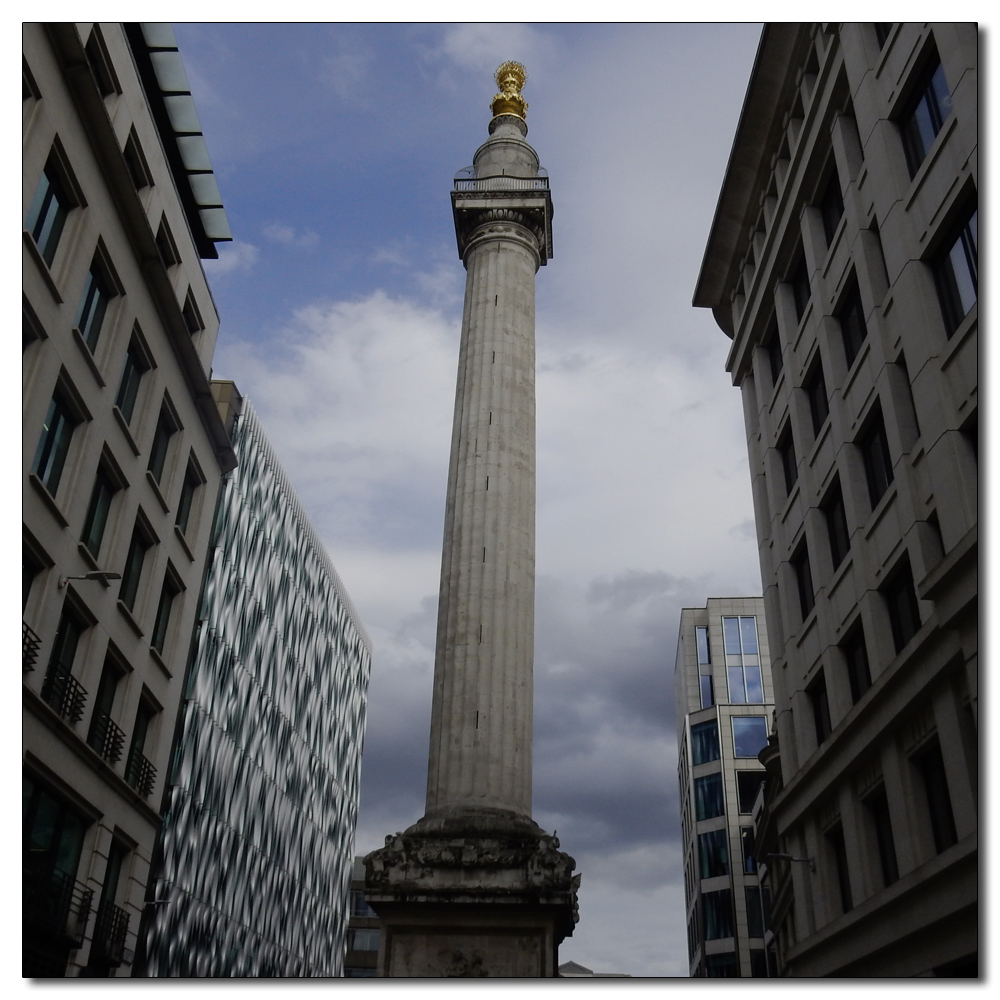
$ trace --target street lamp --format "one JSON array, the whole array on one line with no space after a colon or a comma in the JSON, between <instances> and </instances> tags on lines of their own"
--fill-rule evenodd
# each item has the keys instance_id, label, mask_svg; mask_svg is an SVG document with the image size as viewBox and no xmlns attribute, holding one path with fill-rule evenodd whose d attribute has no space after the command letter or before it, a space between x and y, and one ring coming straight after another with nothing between
<instances>
[{"instance_id":1,"label":"street lamp","mask_svg":"<svg viewBox=\"0 0 1000 1000\"><path fill-rule=\"evenodd\" d=\"M798 858L789 854L777 853L770 853L764 856L769 859L786 860L792 862L804 863L809 865L810 871L815 872L816 870L814 858Z\"/></svg>"}]
</instances>

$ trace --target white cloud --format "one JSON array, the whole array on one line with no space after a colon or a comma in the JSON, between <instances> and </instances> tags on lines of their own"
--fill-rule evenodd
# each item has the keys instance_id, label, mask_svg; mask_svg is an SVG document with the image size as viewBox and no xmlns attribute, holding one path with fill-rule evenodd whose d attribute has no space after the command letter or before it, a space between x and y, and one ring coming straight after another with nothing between
<instances>
[{"instance_id":1,"label":"white cloud","mask_svg":"<svg viewBox=\"0 0 1000 1000\"><path fill-rule=\"evenodd\" d=\"M467 23L450 26L446 29L442 43L443 52L461 68L477 70L484 69L491 74L502 61L515 60L527 64L530 76L532 63L540 63L552 44L539 29L524 23Z\"/></svg>"},{"instance_id":2,"label":"white cloud","mask_svg":"<svg viewBox=\"0 0 1000 1000\"><path fill-rule=\"evenodd\" d=\"M320 239L319 235L311 230L306 230L300 233L294 228L285 224L275 223L264 228L263 233L269 240L281 244L303 248L316 245Z\"/></svg>"},{"instance_id":3,"label":"white cloud","mask_svg":"<svg viewBox=\"0 0 1000 1000\"><path fill-rule=\"evenodd\" d=\"M253 269L259 258L259 251L257 247L248 243L237 241L217 245L219 253L218 259L208 259L204 261L205 272L211 278L216 278L238 272L247 272Z\"/></svg>"}]
</instances>

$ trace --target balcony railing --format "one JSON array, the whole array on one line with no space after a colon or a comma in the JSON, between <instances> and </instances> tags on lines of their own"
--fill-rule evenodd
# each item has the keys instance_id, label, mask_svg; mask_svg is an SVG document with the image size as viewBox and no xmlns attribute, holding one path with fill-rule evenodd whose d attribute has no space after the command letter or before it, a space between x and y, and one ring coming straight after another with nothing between
<instances>
[{"instance_id":1,"label":"balcony railing","mask_svg":"<svg viewBox=\"0 0 1000 1000\"><path fill-rule=\"evenodd\" d=\"M95 712L88 737L88 744L111 764L117 763L122 757L125 737L123 732L112 720L106 712Z\"/></svg>"},{"instance_id":2,"label":"balcony railing","mask_svg":"<svg viewBox=\"0 0 1000 1000\"><path fill-rule=\"evenodd\" d=\"M37 659L41 641L39 637L24 621L22 630L23 640L23 672L34 670Z\"/></svg>"},{"instance_id":3,"label":"balcony railing","mask_svg":"<svg viewBox=\"0 0 1000 1000\"><path fill-rule=\"evenodd\" d=\"M40 872L25 864L23 871L23 932L26 937L36 937L42 939L39 943L44 943L45 938L77 948L82 944L93 901L93 891L62 872Z\"/></svg>"},{"instance_id":4,"label":"balcony railing","mask_svg":"<svg viewBox=\"0 0 1000 1000\"><path fill-rule=\"evenodd\" d=\"M95 964L95 959L103 959L109 966L116 967L121 965L129 922L129 917L126 911L113 903L102 903L98 909L91 954L91 963Z\"/></svg>"},{"instance_id":5,"label":"balcony railing","mask_svg":"<svg viewBox=\"0 0 1000 1000\"><path fill-rule=\"evenodd\" d=\"M455 190L461 192L532 191L544 191L549 189L549 177L516 177L503 175L471 178L461 177L455 177Z\"/></svg>"},{"instance_id":6,"label":"balcony railing","mask_svg":"<svg viewBox=\"0 0 1000 1000\"><path fill-rule=\"evenodd\" d=\"M73 676L57 667L49 670L42 687L41 696L61 717L72 723L79 722L83 715L87 692Z\"/></svg>"},{"instance_id":7,"label":"balcony railing","mask_svg":"<svg viewBox=\"0 0 1000 1000\"><path fill-rule=\"evenodd\" d=\"M140 752L133 748L129 756L125 775L127 783L141 795L148 798L152 793L156 776L156 769L148 759Z\"/></svg>"}]
</instances>

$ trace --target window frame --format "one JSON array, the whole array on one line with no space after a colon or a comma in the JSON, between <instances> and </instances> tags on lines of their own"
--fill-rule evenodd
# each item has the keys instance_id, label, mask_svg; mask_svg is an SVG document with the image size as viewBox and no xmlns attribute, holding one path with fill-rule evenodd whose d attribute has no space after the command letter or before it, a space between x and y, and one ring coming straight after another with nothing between
<instances>
[{"instance_id":1,"label":"window frame","mask_svg":"<svg viewBox=\"0 0 1000 1000\"><path fill-rule=\"evenodd\" d=\"M923 65L918 72L915 86L899 117L900 137L910 178L915 177L952 113L952 97L936 47L932 45L930 51L925 55ZM922 108L924 113L926 127L930 134L926 134L920 120Z\"/></svg>"},{"instance_id":2,"label":"window frame","mask_svg":"<svg viewBox=\"0 0 1000 1000\"><path fill-rule=\"evenodd\" d=\"M961 215L962 223L953 227L951 232L959 234L953 239L949 236L931 262L946 337L950 340L978 302L978 202ZM959 279L955 267L956 250L961 251L957 258L965 264L965 279L971 284L972 296L969 306L965 306Z\"/></svg>"},{"instance_id":3,"label":"window frame","mask_svg":"<svg viewBox=\"0 0 1000 1000\"><path fill-rule=\"evenodd\" d=\"M910 562L908 554L904 554L888 576L879 591L885 602L896 654L898 655L905 649L920 630L923 624L920 616L919 603L915 589Z\"/></svg>"},{"instance_id":4,"label":"window frame","mask_svg":"<svg viewBox=\"0 0 1000 1000\"><path fill-rule=\"evenodd\" d=\"M847 369L850 370L861 353L868 336L868 329L856 275L852 277L850 284L839 302L835 316L840 327Z\"/></svg>"},{"instance_id":5,"label":"window frame","mask_svg":"<svg viewBox=\"0 0 1000 1000\"><path fill-rule=\"evenodd\" d=\"M142 577L147 553L157 544L157 539L140 513L136 519L123 567L118 599L129 612L134 612Z\"/></svg>"},{"instance_id":6,"label":"window frame","mask_svg":"<svg viewBox=\"0 0 1000 1000\"><path fill-rule=\"evenodd\" d=\"M767 716L735 715L731 717L732 723L731 727L733 740L734 759L758 759L760 753L767 745L768 735ZM756 753L750 754L739 752L741 737L737 736L737 728L742 728L736 724L752 722L762 722L764 739Z\"/></svg>"},{"instance_id":7,"label":"window frame","mask_svg":"<svg viewBox=\"0 0 1000 1000\"><path fill-rule=\"evenodd\" d=\"M808 400L814 437L818 438L821 430L830 413L829 398L821 359L817 353L816 359L811 367L803 385Z\"/></svg>"},{"instance_id":8,"label":"window frame","mask_svg":"<svg viewBox=\"0 0 1000 1000\"><path fill-rule=\"evenodd\" d=\"M56 384L43 423L31 470L52 497L57 495L76 428L86 419L61 377Z\"/></svg>"},{"instance_id":9,"label":"window frame","mask_svg":"<svg viewBox=\"0 0 1000 1000\"><path fill-rule=\"evenodd\" d=\"M894 480L894 470L880 401L876 400L869 412L855 441L861 453L871 507L873 511L888 491Z\"/></svg>"},{"instance_id":10,"label":"window frame","mask_svg":"<svg viewBox=\"0 0 1000 1000\"><path fill-rule=\"evenodd\" d=\"M827 528L833 570L837 570L847 557L851 549L851 541L842 489L838 475L824 497L821 506Z\"/></svg>"},{"instance_id":11,"label":"window frame","mask_svg":"<svg viewBox=\"0 0 1000 1000\"><path fill-rule=\"evenodd\" d=\"M802 622L806 620L815 606L815 590L807 543L804 537L790 560L796 584Z\"/></svg>"}]
</instances>

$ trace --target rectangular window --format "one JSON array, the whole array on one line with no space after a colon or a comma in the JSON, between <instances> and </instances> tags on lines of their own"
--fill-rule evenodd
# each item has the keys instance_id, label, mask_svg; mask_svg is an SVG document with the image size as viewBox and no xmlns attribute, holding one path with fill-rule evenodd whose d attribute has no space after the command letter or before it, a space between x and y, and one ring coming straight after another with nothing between
<instances>
[{"instance_id":1,"label":"rectangular window","mask_svg":"<svg viewBox=\"0 0 1000 1000\"><path fill-rule=\"evenodd\" d=\"M203 481L193 461L189 461L179 499L175 523L182 532L186 532L196 491Z\"/></svg>"},{"instance_id":2,"label":"rectangular window","mask_svg":"<svg viewBox=\"0 0 1000 1000\"><path fill-rule=\"evenodd\" d=\"M87 693L71 674L80 640L88 625L67 603L63 609L57 629L46 675L40 696L62 717L73 724L82 718Z\"/></svg>"},{"instance_id":3,"label":"rectangular window","mask_svg":"<svg viewBox=\"0 0 1000 1000\"><path fill-rule=\"evenodd\" d=\"M729 874L728 839L728 833L725 829L721 829L698 835L699 861L699 877L705 879Z\"/></svg>"},{"instance_id":4,"label":"rectangular window","mask_svg":"<svg viewBox=\"0 0 1000 1000\"><path fill-rule=\"evenodd\" d=\"M117 688L123 674L122 670L113 659L109 658L105 661L96 697L87 739L88 744L104 758L113 764L121 759L124 743L124 736L121 730L112 720L112 716Z\"/></svg>"},{"instance_id":5,"label":"rectangular window","mask_svg":"<svg viewBox=\"0 0 1000 1000\"><path fill-rule=\"evenodd\" d=\"M149 168L136 132L133 127L126 143L123 152L129 174L134 186L137 191L153 184L153 182Z\"/></svg>"},{"instance_id":6,"label":"rectangular window","mask_svg":"<svg viewBox=\"0 0 1000 1000\"><path fill-rule=\"evenodd\" d=\"M822 216L825 234L828 246L831 245L838 226L844 212L844 205L839 177L836 167L832 166L831 173L821 198L819 206Z\"/></svg>"},{"instance_id":7,"label":"rectangular window","mask_svg":"<svg viewBox=\"0 0 1000 1000\"><path fill-rule=\"evenodd\" d=\"M858 355L867 336L867 328L862 307L859 291L855 283L845 297L842 303L837 317L841 330L847 368L850 369Z\"/></svg>"},{"instance_id":8,"label":"rectangular window","mask_svg":"<svg viewBox=\"0 0 1000 1000\"><path fill-rule=\"evenodd\" d=\"M776 321L772 319L770 330L765 339L763 345L768 361L768 367L771 378L772 387L777 385L778 379L783 366L783 356L780 338Z\"/></svg>"},{"instance_id":9,"label":"rectangular window","mask_svg":"<svg viewBox=\"0 0 1000 1000\"><path fill-rule=\"evenodd\" d=\"M738 800L738 809L741 814L747 814L751 813L753 805L765 776L765 771L736 771L737 792Z\"/></svg>"},{"instance_id":10,"label":"rectangular window","mask_svg":"<svg viewBox=\"0 0 1000 1000\"><path fill-rule=\"evenodd\" d=\"M750 957L751 977L756 978L765 978L769 976L767 965L766 952L762 949L757 949L751 948L749 952Z\"/></svg>"},{"instance_id":11,"label":"rectangular window","mask_svg":"<svg viewBox=\"0 0 1000 1000\"><path fill-rule=\"evenodd\" d=\"M876 406L857 442L862 453L871 506L874 509L893 481L894 475L882 413L880 407Z\"/></svg>"},{"instance_id":12,"label":"rectangular window","mask_svg":"<svg viewBox=\"0 0 1000 1000\"><path fill-rule=\"evenodd\" d=\"M694 765L701 764L720 759L717 722L713 721L696 724L691 726L692 761Z\"/></svg>"},{"instance_id":13,"label":"rectangular window","mask_svg":"<svg viewBox=\"0 0 1000 1000\"><path fill-rule=\"evenodd\" d=\"M74 430L79 421L71 410L63 394L57 389L50 403L43 426L32 467L32 471L37 475L52 496L56 494Z\"/></svg>"},{"instance_id":14,"label":"rectangular window","mask_svg":"<svg viewBox=\"0 0 1000 1000\"><path fill-rule=\"evenodd\" d=\"M363 891L357 890L351 890L350 895L350 911L352 917L376 918L377 914L367 902Z\"/></svg>"},{"instance_id":15,"label":"rectangular window","mask_svg":"<svg viewBox=\"0 0 1000 1000\"><path fill-rule=\"evenodd\" d=\"M173 601L180 592L181 588L173 578L168 568L163 585L158 605L154 627L150 644L158 653L163 654Z\"/></svg>"},{"instance_id":16,"label":"rectangular window","mask_svg":"<svg viewBox=\"0 0 1000 1000\"><path fill-rule=\"evenodd\" d=\"M903 563L891 576L882 590L887 606L896 653L900 653L919 630L921 625L917 600L914 588L909 559L904 557Z\"/></svg>"},{"instance_id":17,"label":"rectangular window","mask_svg":"<svg viewBox=\"0 0 1000 1000\"><path fill-rule=\"evenodd\" d=\"M700 688L700 701L702 709L714 706L714 699L713 680L711 675L704 674L699 676Z\"/></svg>"},{"instance_id":18,"label":"rectangular window","mask_svg":"<svg viewBox=\"0 0 1000 1000\"><path fill-rule=\"evenodd\" d=\"M734 756L738 758L756 758L760 752L766 747L768 738L767 723L765 717L747 716L733 716L732 723L734 742Z\"/></svg>"},{"instance_id":19,"label":"rectangular window","mask_svg":"<svg viewBox=\"0 0 1000 1000\"><path fill-rule=\"evenodd\" d=\"M915 762L923 780L936 850L939 854L957 842L957 836L945 769L939 742L935 738L931 745L921 753Z\"/></svg>"},{"instance_id":20,"label":"rectangular window","mask_svg":"<svg viewBox=\"0 0 1000 1000\"><path fill-rule=\"evenodd\" d=\"M158 710L143 699L138 708L125 773L126 782L147 799L151 795L155 781L156 769L144 754L149 731Z\"/></svg>"},{"instance_id":21,"label":"rectangular window","mask_svg":"<svg viewBox=\"0 0 1000 1000\"><path fill-rule=\"evenodd\" d=\"M808 689L808 694L812 708L817 744L821 745L829 736L832 730L827 689L824 676L821 672L818 678Z\"/></svg>"},{"instance_id":22,"label":"rectangular window","mask_svg":"<svg viewBox=\"0 0 1000 1000\"><path fill-rule=\"evenodd\" d=\"M851 630L841 645L841 650L845 658L853 702L857 703L860 699L871 686L871 678L863 628L859 619L857 625Z\"/></svg>"},{"instance_id":23,"label":"rectangular window","mask_svg":"<svg viewBox=\"0 0 1000 1000\"><path fill-rule=\"evenodd\" d=\"M951 337L977 301L978 295L978 210L976 208L964 223L955 239L933 264L935 279L947 336Z\"/></svg>"},{"instance_id":24,"label":"rectangular window","mask_svg":"<svg viewBox=\"0 0 1000 1000\"><path fill-rule=\"evenodd\" d=\"M183 317L188 331L192 336L204 329L204 322L202 318L192 291L189 287L182 310Z\"/></svg>"},{"instance_id":25,"label":"rectangular window","mask_svg":"<svg viewBox=\"0 0 1000 1000\"><path fill-rule=\"evenodd\" d=\"M839 824L832 828L825 834L833 859L835 872L837 880L842 911L846 913L853 908L853 904L843 827Z\"/></svg>"},{"instance_id":26,"label":"rectangular window","mask_svg":"<svg viewBox=\"0 0 1000 1000\"><path fill-rule=\"evenodd\" d=\"M743 872L746 874L755 874L757 869L754 852L754 832L752 827L745 826L740 828L741 843L743 858Z\"/></svg>"},{"instance_id":27,"label":"rectangular window","mask_svg":"<svg viewBox=\"0 0 1000 1000\"><path fill-rule=\"evenodd\" d=\"M890 813L885 788L880 786L878 790L864 799L864 804L870 816L878 847L880 862L884 885L887 887L897 881L899 877Z\"/></svg>"},{"instance_id":28,"label":"rectangular window","mask_svg":"<svg viewBox=\"0 0 1000 1000\"><path fill-rule=\"evenodd\" d=\"M379 947L379 928L355 928L349 930L349 939L348 946L349 950L358 951L377 952Z\"/></svg>"},{"instance_id":29,"label":"rectangular window","mask_svg":"<svg viewBox=\"0 0 1000 1000\"><path fill-rule=\"evenodd\" d=\"M694 779L695 807L696 819L700 821L709 819L724 815L724 795L722 777L721 773L716 773Z\"/></svg>"},{"instance_id":30,"label":"rectangular window","mask_svg":"<svg viewBox=\"0 0 1000 1000\"><path fill-rule=\"evenodd\" d=\"M734 952L709 954L705 956L705 978L738 978L739 974L736 960L736 956Z\"/></svg>"},{"instance_id":31,"label":"rectangular window","mask_svg":"<svg viewBox=\"0 0 1000 1000\"><path fill-rule=\"evenodd\" d=\"M725 655L730 704L760 704L764 702L755 617L751 616L731 617L722 617Z\"/></svg>"},{"instance_id":32,"label":"rectangular window","mask_svg":"<svg viewBox=\"0 0 1000 1000\"><path fill-rule=\"evenodd\" d=\"M85 342L92 352L95 350L110 300L115 294L109 281L101 272L95 260L88 273L74 325L76 326Z\"/></svg>"},{"instance_id":33,"label":"rectangular window","mask_svg":"<svg viewBox=\"0 0 1000 1000\"><path fill-rule=\"evenodd\" d=\"M50 155L49 159L43 171L24 226L31 234L45 263L51 266L72 203L57 167L54 155Z\"/></svg>"},{"instance_id":34,"label":"rectangular window","mask_svg":"<svg viewBox=\"0 0 1000 1000\"><path fill-rule=\"evenodd\" d=\"M790 421L787 421L778 441L777 446L783 472L786 495L791 493L797 479L797 464Z\"/></svg>"},{"instance_id":35,"label":"rectangular window","mask_svg":"<svg viewBox=\"0 0 1000 1000\"><path fill-rule=\"evenodd\" d=\"M807 546L804 541L791 559L791 563L795 576L800 606L801 617L804 621L814 606L815 600L810 563Z\"/></svg>"},{"instance_id":36,"label":"rectangular window","mask_svg":"<svg viewBox=\"0 0 1000 1000\"><path fill-rule=\"evenodd\" d=\"M804 254L800 251L795 264L791 270L786 280L792 288L797 320L801 321L811 295L807 266Z\"/></svg>"},{"instance_id":37,"label":"rectangular window","mask_svg":"<svg viewBox=\"0 0 1000 1000\"><path fill-rule=\"evenodd\" d=\"M161 482L163 471L171 437L178 429L175 421L165 406L161 410L157 424L148 464L148 469L158 484Z\"/></svg>"},{"instance_id":38,"label":"rectangular window","mask_svg":"<svg viewBox=\"0 0 1000 1000\"><path fill-rule=\"evenodd\" d=\"M99 556L101 544L105 530L112 501L118 487L102 464L98 469L96 478L81 537L81 542L96 560Z\"/></svg>"},{"instance_id":39,"label":"rectangular window","mask_svg":"<svg viewBox=\"0 0 1000 1000\"><path fill-rule=\"evenodd\" d=\"M745 895L749 937L763 937L764 929L760 890L759 886L745 886Z\"/></svg>"},{"instance_id":40,"label":"rectangular window","mask_svg":"<svg viewBox=\"0 0 1000 1000\"><path fill-rule=\"evenodd\" d=\"M822 506L822 510L825 517L829 539L832 564L834 569L840 566L850 549L850 539L846 517L846 513L840 483L838 478L825 497Z\"/></svg>"},{"instance_id":41,"label":"rectangular window","mask_svg":"<svg viewBox=\"0 0 1000 1000\"><path fill-rule=\"evenodd\" d=\"M822 365L818 357L804 387L809 401L811 419L814 435L817 437L829 413L829 406L828 397Z\"/></svg>"},{"instance_id":42,"label":"rectangular window","mask_svg":"<svg viewBox=\"0 0 1000 1000\"><path fill-rule=\"evenodd\" d=\"M880 50L884 47L891 31L893 24L892 22L881 22L873 24L877 42Z\"/></svg>"},{"instance_id":43,"label":"rectangular window","mask_svg":"<svg viewBox=\"0 0 1000 1000\"><path fill-rule=\"evenodd\" d=\"M149 368L144 354L134 339L130 344L127 352L125 364L115 403L127 423L131 423L140 384L143 375Z\"/></svg>"},{"instance_id":44,"label":"rectangular window","mask_svg":"<svg viewBox=\"0 0 1000 1000\"><path fill-rule=\"evenodd\" d=\"M152 542L144 529L138 522L134 529L123 571L119 594L119 598L129 611L133 611L146 551L152 546Z\"/></svg>"},{"instance_id":45,"label":"rectangular window","mask_svg":"<svg viewBox=\"0 0 1000 1000\"><path fill-rule=\"evenodd\" d=\"M716 891L704 893L702 897L704 920L704 940L714 940L734 936L734 927L731 892L728 888Z\"/></svg>"},{"instance_id":46,"label":"rectangular window","mask_svg":"<svg viewBox=\"0 0 1000 1000\"><path fill-rule=\"evenodd\" d=\"M904 149L910 176L914 177L952 110L952 100L940 61L935 53L929 65L925 68L909 108L901 120L901 131Z\"/></svg>"},{"instance_id":47,"label":"rectangular window","mask_svg":"<svg viewBox=\"0 0 1000 1000\"><path fill-rule=\"evenodd\" d=\"M709 664L711 663L708 633L707 627L696 627L695 631L698 661L699 665Z\"/></svg>"},{"instance_id":48,"label":"rectangular window","mask_svg":"<svg viewBox=\"0 0 1000 1000\"><path fill-rule=\"evenodd\" d=\"M172 233L164 215L162 215L155 239L156 244L162 263L166 269L176 265L181 261Z\"/></svg>"}]
</instances>

